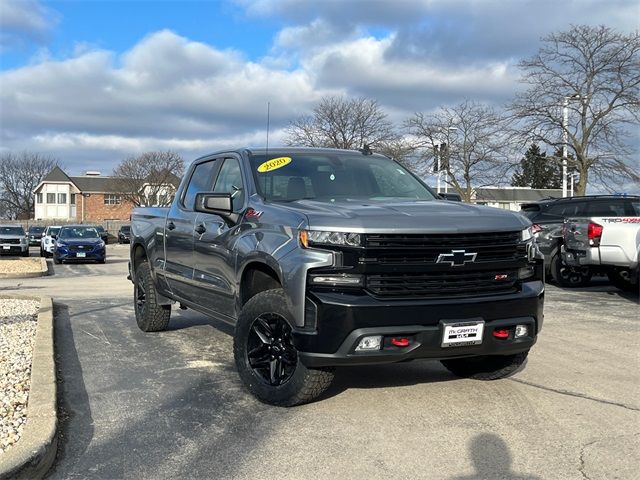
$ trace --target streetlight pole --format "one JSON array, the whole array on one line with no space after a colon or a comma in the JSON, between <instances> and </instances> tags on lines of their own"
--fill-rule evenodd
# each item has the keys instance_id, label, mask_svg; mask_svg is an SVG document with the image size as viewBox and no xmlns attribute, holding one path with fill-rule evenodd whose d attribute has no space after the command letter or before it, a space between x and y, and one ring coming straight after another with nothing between
<instances>
[{"instance_id":1,"label":"streetlight pole","mask_svg":"<svg viewBox=\"0 0 640 480\"><path fill-rule=\"evenodd\" d=\"M437 191L438 195L440 193L441 185L441 153L440 149L442 144L440 144L439 146L438 144L437 161Z\"/></svg>"},{"instance_id":2,"label":"streetlight pole","mask_svg":"<svg viewBox=\"0 0 640 480\"><path fill-rule=\"evenodd\" d=\"M582 97L578 92L563 98L563 119L562 123L563 131L562 177L562 192L563 197L567 197L567 160L568 152L567 154L568 146L568 124L569 108L568 110L569 101L574 100L580 100L580 101L588 99L588 97Z\"/></svg>"},{"instance_id":3,"label":"streetlight pole","mask_svg":"<svg viewBox=\"0 0 640 480\"><path fill-rule=\"evenodd\" d=\"M562 159L562 198L567 197L567 154L568 132L568 109L569 97L564 97L563 106L563 136Z\"/></svg>"}]
</instances>

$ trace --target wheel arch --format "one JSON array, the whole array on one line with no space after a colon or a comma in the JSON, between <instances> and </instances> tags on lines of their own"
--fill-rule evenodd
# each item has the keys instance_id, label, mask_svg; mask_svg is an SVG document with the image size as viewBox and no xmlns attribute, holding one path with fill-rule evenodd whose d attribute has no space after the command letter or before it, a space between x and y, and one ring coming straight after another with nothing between
<instances>
[{"instance_id":1,"label":"wheel arch","mask_svg":"<svg viewBox=\"0 0 640 480\"><path fill-rule=\"evenodd\" d=\"M251 297L263 291L275 288L282 288L283 284L282 278L276 263L273 259L269 263L264 259L255 259L246 263L243 267L239 275L239 286L238 290L239 294L237 300L239 310Z\"/></svg>"}]
</instances>

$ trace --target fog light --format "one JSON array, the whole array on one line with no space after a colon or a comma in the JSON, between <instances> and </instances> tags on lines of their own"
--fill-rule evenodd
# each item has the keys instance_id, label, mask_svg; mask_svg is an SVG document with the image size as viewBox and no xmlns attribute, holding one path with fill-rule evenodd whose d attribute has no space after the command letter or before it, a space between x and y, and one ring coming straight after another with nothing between
<instances>
[{"instance_id":1,"label":"fog light","mask_svg":"<svg viewBox=\"0 0 640 480\"><path fill-rule=\"evenodd\" d=\"M362 338L359 343L355 350L358 351L380 350L381 345L382 341L382 336L368 336Z\"/></svg>"},{"instance_id":2,"label":"fog light","mask_svg":"<svg viewBox=\"0 0 640 480\"><path fill-rule=\"evenodd\" d=\"M523 337L528 335L528 327L525 325L517 325L515 331L515 337L518 338Z\"/></svg>"},{"instance_id":3,"label":"fog light","mask_svg":"<svg viewBox=\"0 0 640 480\"><path fill-rule=\"evenodd\" d=\"M522 280L522 279L526 279L531 277L534 276L535 272L534 267L530 266L526 266L528 267L523 267L518 270L518 278Z\"/></svg>"}]
</instances>

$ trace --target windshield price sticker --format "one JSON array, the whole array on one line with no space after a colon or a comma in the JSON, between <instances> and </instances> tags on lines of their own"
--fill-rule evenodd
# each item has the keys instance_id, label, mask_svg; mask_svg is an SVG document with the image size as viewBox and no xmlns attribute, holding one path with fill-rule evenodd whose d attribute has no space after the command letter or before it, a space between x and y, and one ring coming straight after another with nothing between
<instances>
[{"instance_id":1,"label":"windshield price sticker","mask_svg":"<svg viewBox=\"0 0 640 480\"><path fill-rule=\"evenodd\" d=\"M483 320L476 322L461 322L445 324L441 346L444 347L452 347L478 345L482 343L484 324Z\"/></svg>"},{"instance_id":2,"label":"windshield price sticker","mask_svg":"<svg viewBox=\"0 0 640 480\"><path fill-rule=\"evenodd\" d=\"M267 161L258 166L257 171L263 173L271 171L276 169L281 168L290 163L293 160L289 157L279 157Z\"/></svg>"}]
</instances>

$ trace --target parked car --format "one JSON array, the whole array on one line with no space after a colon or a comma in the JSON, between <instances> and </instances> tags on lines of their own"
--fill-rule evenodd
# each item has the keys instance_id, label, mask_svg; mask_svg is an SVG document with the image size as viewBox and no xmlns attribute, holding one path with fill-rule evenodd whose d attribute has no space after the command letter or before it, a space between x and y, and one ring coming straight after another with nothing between
<instances>
[{"instance_id":1,"label":"parked car","mask_svg":"<svg viewBox=\"0 0 640 480\"><path fill-rule=\"evenodd\" d=\"M106 259L106 254L105 243L100 237L95 227L80 225L75 225L71 226L63 226L58 233L53 254L54 263L60 264L69 261L95 261L99 263L105 263Z\"/></svg>"},{"instance_id":2,"label":"parked car","mask_svg":"<svg viewBox=\"0 0 640 480\"><path fill-rule=\"evenodd\" d=\"M55 245L55 240L62 226L47 226L43 232L40 247L40 257L48 257L52 256Z\"/></svg>"},{"instance_id":3,"label":"parked car","mask_svg":"<svg viewBox=\"0 0 640 480\"><path fill-rule=\"evenodd\" d=\"M640 196L596 195L589 195L545 200L523 204L520 211L531 220L538 245L545 258L545 267L548 275L558 283L566 281L570 274L574 285L585 285L590 282L593 271L587 266L574 268L570 273L562 262L561 249L563 242L563 225L566 219L576 217L588 217L604 215L614 217L637 215L633 204L639 200ZM563 281L562 276L566 277Z\"/></svg>"},{"instance_id":4,"label":"parked car","mask_svg":"<svg viewBox=\"0 0 640 480\"><path fill-rule=\"evenodd\" d=\"M121 226L118 232L118 243L122 244L125 243L130 243L130 235L131 229L130 225L124 225L126 226Z\"/></svg>"},{"instance_id":5,"label":"parked car","mask_svg":"<svg viewBox=\"0 0 640 480\"><path fill-rule=\"evenodd\" d=\"M594 272L606 274L613 285L622 290L638 293L640 286L640 269L639 265L640 251L640 199L631 203L636 212L635 216L615 216L611 215L595 217L568 219L563 230L564 244L561 248L564 262L567 270L567 276L561 276L563 286L574 286L574 279L570 273L576 269L588 268Z\"/></svg>"},{"instance_id":6,"label":"parked car","mask_svg":"<svg viewBox=\"0 0 640 480\"><path fill-rule=\"evenodd\" d=\"M402 165L381 155L349 150L284 148L270 151L245 149L219 152L198 159L190 166L170 208L136 208L132 215L130 277L134 284L134 310L139 329L149 332L167 329L173 302L235 324L234 353L237 370L247 389L263 402L287 407L313 400L331 384L335 366L391 363L421 358L438 360L455 375L485 380L501 378L521 369L543 323L543 259L536 246L528 219L516 212L443 200Z\"/></svg>"},{"instance_id":7,"label":"parked car","mask_svg":"<svg viewBox=\"0 0 640 480\"><path fill-rule=\"evenodd\" d=\"M42 237L45 227L41 226L32 226L28 228L29 246L39 246L41 242Z\"/></svg>"},{"instance_id":8,"label":"parked car","mask_svg":"<svg viewBox=\"0 0 640 480\"><path fill-rule=\"evenodd\" d=\"M99 235L105 244L108 244L109 236L108 232L105 230L103 226L99 225L95 225L90 227L95 228Z\"/></svg>"},{"instance_id":9,"label":"parked car","mask_svg":"<svg viewBox=\"0 0 640 480\"><path fill-rule=\"evenodd\" d=\"M29 245L28 238L22 226L18 225L0 225L0 254L19 255L25 257L29 257Z\"/></svg>"}]
</instances>

